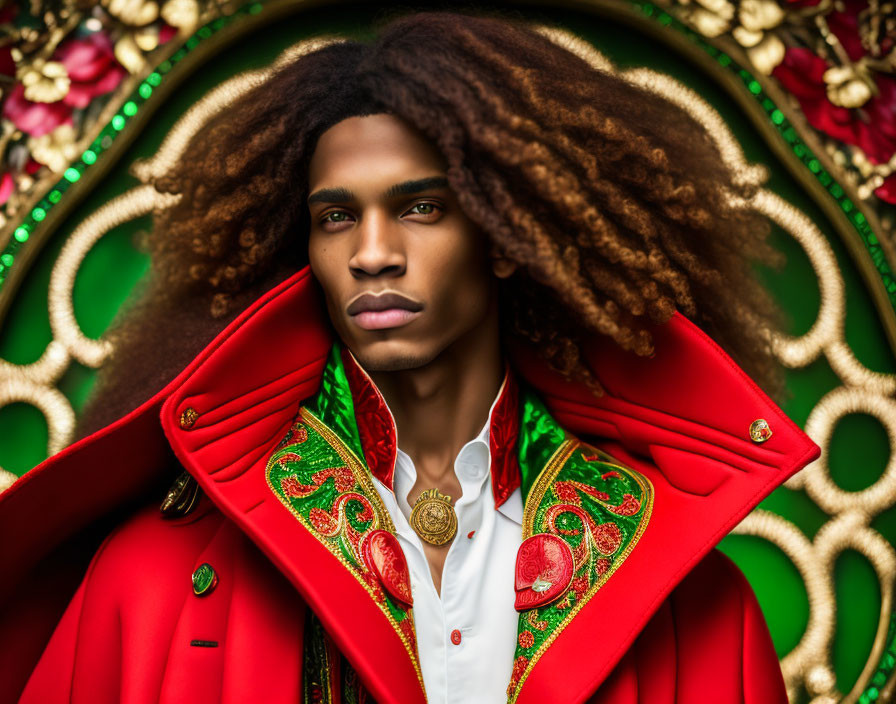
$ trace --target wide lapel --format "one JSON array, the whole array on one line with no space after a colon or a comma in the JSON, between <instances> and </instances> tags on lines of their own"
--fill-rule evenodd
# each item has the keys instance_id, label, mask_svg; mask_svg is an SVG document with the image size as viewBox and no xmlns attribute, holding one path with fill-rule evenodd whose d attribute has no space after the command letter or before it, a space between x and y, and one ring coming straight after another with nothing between
<instances>
[{"instance_id":1,"label":"wide lapel","mask_svg":"<svg viewBox=\"0 0 896 704\"><path fill-rule=\"evenodd\" d=\"M333 409L329 416L319 408L301 407L302 402L314 398L336 398L320 386L333 348L333 339L318 291L307 267L282 285L253 315L215 340L214 349L201 365L186 373L161 408L162 427L177 457L215 504L248 535L295 586L363 680L376 702L409 704L425 702L422 678L414 653L411 615L396 607L356 561L354 538L374 524L389 529L390 523L354 446L321 419L344 417ZM364 512L373 509L371 521Z\"/></svg>"},{"instance_id":2,"label":"wide lapel","mask_svg":"<svg viewBox=\"0 0 896 704\"><path fill-rule=\"evenodd\" d=\"M265 470L266 480L270 489L306 530L325 546L365 590L400 639L422 684L422 675L420 671L412 609L393 595L364 555L365 544L380 530L395 535L394 524L373 483L371 472L365 464L363 449L354 416L352 395L347 381L338 343L334 343L322 377L320 390L315 396L303 403L296 418L267 460ZM387 585L404 590L406 598L410 596L409 576L406 570L391 576L401 581Z\"/></svg>"},{"instance_id":3,"label":"wide lapel","mask_svg":"<svg viewBox=\"0 0 896 704\"><path fill-rule=\"evenodd\" d=\"M567 592L549 607L521 614L517 656L508 700L522 704L571 704L585 701L595 692L672 589L737 523L778 485L820 455L820 450L709 337L678 312L666 325L653 327L656 356L644 359L611 344L591 344L587 359L607 392L599 398L544 366L532 349L516 347L515 364L545 406L530 399L521 408L520 464L523 472L525 534L551 533L572 547L576 569ZM773 433L760 441L751 439L751 423L764 418Z\"/></svg>"},{"instance_id":4,"label":"wide lapel","mask_svg":"<svg viewBox=\"0 0 896 704\"><path fill-rule=\"evenodd\" d=\"M517 559L517 598L522 598L516 653L508 697L514 702L520 688L545 652L602 586L607 582L635 548L648 525L653 506L654 488L646 476L620 464L607 454L564 430L552 417L536 394L526 388L520 405L521 425L525 430L518 449L525 503L523 522L523 543ZM569 546L568 550L545 551L538 537L546 535Z\"/></svg>"}]
</instances>

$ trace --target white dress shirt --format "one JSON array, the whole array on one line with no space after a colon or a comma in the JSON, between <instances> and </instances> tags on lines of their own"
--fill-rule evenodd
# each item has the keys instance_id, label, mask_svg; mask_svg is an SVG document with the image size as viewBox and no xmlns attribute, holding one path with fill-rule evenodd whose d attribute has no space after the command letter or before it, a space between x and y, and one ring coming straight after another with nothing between
<instances>
[{"instance_id":1,"label":"white dress shirt","mask_svg":"<svg viewBox=\"0 0 896 704\"><path fill-rule=\"evenodd\" d=\"M459 527L445 558L441 584L441 598L435 587L421 540L409 524L411 509L407 496L416 481L416 469L410 457L399 448L397 452L393 492L376 477L374 483L396 527L397 535L409 567L420 664L428 702L432 704L506 703L517 639L518 614L514 608L514 574L517 551L522 541L522 497L518 487L496 511L491 480L489 442L490 416L479 434L463 446L455 459L454 468L462 488L462 497L453 497Z\"/></svg>"}]
</instances>

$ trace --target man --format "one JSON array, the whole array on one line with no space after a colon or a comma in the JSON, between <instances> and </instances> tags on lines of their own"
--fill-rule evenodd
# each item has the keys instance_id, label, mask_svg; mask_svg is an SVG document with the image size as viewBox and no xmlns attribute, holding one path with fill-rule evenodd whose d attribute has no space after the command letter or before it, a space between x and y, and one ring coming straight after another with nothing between
<instances>
[{"instance_id":1,"label":"man","mask_svg":"<svg viewBox=\"0 0 896 704\"><path fill-rule=\"evenodd\" d=\"M593 339L584 354L604 394L564 377L521 340L505 349L499 331L499 288L518 268L467 215L452 187L445 155L417 129L389 111L358 111L328 126L316 139L307 170L308 266L265 294L216 337L173 381L134 411L47 461L0 498L2 527L28 526L28 536L4 550L3 565L22 579L4 594L3 643L18 643L2 685L12 702L24 686L22 701L319 701L438 702L480 701L633 703L637 701L784 702L783 682L763 617L742 574L712 546L772 489L820 454L816 447L712 340L680 313L651 330L657 352L648 358ZM162 505L139 511L106 537L57 625L60 587L39 590L56 537L142 493L172 459L189 473L174 485Z\"/></svg>"}]
</instances>

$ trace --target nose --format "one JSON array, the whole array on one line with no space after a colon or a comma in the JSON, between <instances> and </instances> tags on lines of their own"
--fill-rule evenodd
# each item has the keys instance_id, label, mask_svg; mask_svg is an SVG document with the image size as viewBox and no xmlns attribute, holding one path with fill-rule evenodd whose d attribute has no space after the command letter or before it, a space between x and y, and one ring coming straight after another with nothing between
<instances>
[{"instance_id":1,"label":"nose","mask_svg":"<svg viewBox=\"0 0 896 704\"><path fill-rule=\"evenodd\" d=\"M357 234L354 251L348 263L352 274L355 278L388 275L401 275L406 270L406 259L399 225L390 222L387 214L370 212L354 230Z\"/></svg>"}]
</instances>

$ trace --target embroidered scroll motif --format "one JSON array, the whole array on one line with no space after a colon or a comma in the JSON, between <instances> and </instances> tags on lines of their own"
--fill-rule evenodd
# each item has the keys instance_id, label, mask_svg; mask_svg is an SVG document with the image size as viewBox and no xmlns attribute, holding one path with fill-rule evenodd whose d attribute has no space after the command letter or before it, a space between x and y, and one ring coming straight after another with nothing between
<instances>
[{"instance_id":1,"label":"embroidered scroll motif","mask_svg":"<svg viewBox=\"0 0 896 704\"><path fill-rule=\"evenodd\" d=\"M394 525L374 486L367 470L343 441L309 409L303 406L287 434L267 461L266 476L269 487L294 516L340 561L365 588L385 615L402 640L421 681L412 611L385 590L362 556L361 545L363 538L372 531L382 528L394 534Z\"/></svg>"},{"instance_id":2,"label":"embroidered scroll motif","mask_svg":"<svg viewBox=\"0 0 896 704\"><path fill-rule=\"evenodd\" d=\"M624 467L606 453L568 436L554 452L536 479L527 498L523 522L524 538L543 533L559 536L572 548L574 563L573 578L569 587L559 599L520 614L517 645L511 681L508 690L509 701L514 702L524 681L538 659L574 616L607 580L633 549L647 525L653 504L653 488L648 478L630 468Z\"/></svg>"}]
</instances>

